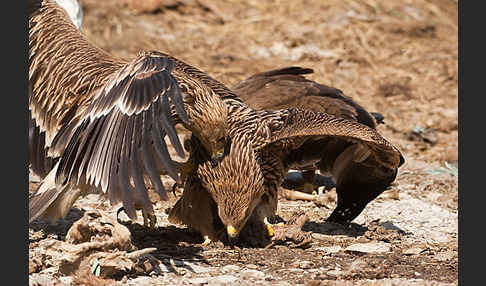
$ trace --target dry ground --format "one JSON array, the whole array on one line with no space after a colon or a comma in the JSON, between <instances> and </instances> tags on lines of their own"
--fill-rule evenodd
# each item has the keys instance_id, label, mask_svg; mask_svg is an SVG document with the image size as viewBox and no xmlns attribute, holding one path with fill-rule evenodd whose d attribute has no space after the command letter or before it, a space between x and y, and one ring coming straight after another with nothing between
<instances>
[{"instance_id":1,"label":"dry ground","mask_svg":"<svg viewBox=\"0 0 486 286\"><path fill-rule=\"evenodd\" d=\"M120 57L131 57L142 49L157 49L168 53L198 67L229 86L257 72L280 67L295 65L315 69L310 79L339 88L371 111L384 114L386 124L379 127L379 131L403 152L407 162L400 170L393 188L371 203L349 229L323 222L332 210L309 202L281 200L278 213L285 220L298 210L305 210L311 220L302 229L312 232L313 241L309 248L302 249L282 244L269 249L201 247L202 239L186 228L168 224L165 210L177 200L172 195L169 202L155 202L158 220L157 229L149 232L140 226L141 220L128 226L136 249L156 247L152 257L160 263L157 271L123 271L103 281L95 277L67 274L59 270L58 256L47 251L51 245L63 241L70 226L89 209L98 208L114 214L114 209L94 195L78 201L68 217L55 227L38 222L32 224L29 233L30 280L32 285L76 285L81 283L128 285L244 284L291 285L458 285L458 234L457 221L458 199L457 167L458 129L458 15L457 0L399 0L391 1L329 0L281 1L235 0L156 0L139 3L133 0L83 0L84 16L83 32L98 46ZM171 186L172 180L165 179L166 186ZM32 177L31 190L37 185ZM356 245L365 249L353 250Z\"/></svg>"}]
</instances>

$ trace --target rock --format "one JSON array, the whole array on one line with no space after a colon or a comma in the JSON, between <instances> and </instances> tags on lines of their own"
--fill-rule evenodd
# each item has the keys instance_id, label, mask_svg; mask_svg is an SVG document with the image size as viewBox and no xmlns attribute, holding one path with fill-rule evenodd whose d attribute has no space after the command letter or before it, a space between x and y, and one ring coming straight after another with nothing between
<instances>
[{"instance_id":1,"label":"rock","mask_svg":"<svg viewBox=\"0 0 486 286\"><path fill-rule=\"evenodd\" d=\"M225 265L227 266L222 267L222 271L225 272L232 272L239 271L240 269L240 267L236 265Z\"/></svg>"},{"instance_id":2,"label":"rock","mask_svg":"<svg viewBox=\"0 0 486 286\"><path fill-rule=\"evenodd\" d=\"M421 253L426 249L419 247L413 247L408 249L407 249L403 251L403 254L406 255L416 255Z\"/></svg>"},{"instance_id":3,"label":"rock","mask_svg":"<svg viewBox=\"0 0 486 286\"><path fill-rule=\"evenodd\" d=\"M349 267L348 271L361 272L361 270L366 268L367 264L367 262L363 259L357 259L353 261Z\"/></svg>"},{"instance_id":4,"label":"rock","mask_svg":"<svg viewBox=\"0 0 486 286\"><path fill-rule=\"evenodd\" d=\"M343 274L343 271L335 269L336 270L331 270L326 273L326 274L337 277Z\"/></svg>"},{"instance_id":5,"label":"rock","mask_svg":"<svg viewBox=\"0 0 486 286\"><path fill-rule=\"evenodd\" d=\"M234 283L239 279L235 277L230 275L221 275L219 276L218 276L211 278L208 282L210 285L221 284L225 285Z\"/></svg>"},{"instance_id":6,"label":"rock","mask_svg":"<svg viewBox=\"0 0 486 286\"><path fill-rule=\"evenodd\" d=\"M64 277L59 277L59 280L63 286L66 285L74 285L73 278L69 276L62 276Z\"/></svg>"},{"instance_id":7,"label":"rock","mask_svg":"<svg viewBox=\"0 0 486 286\"><path fill-rule=\"evenodd\" d=\"M190 284L199 285L207 284L209 280L209 277L198 277L196 278L189 279L187 280Z\"/></svg>"},{"instance_id":8,"label":"rock","mask_svg":"<svg viewBox=\"0 0 486 286\"><path fill-rule=\"evenodd\" d=\"M32 274L33 285L46 286L56 285L56 284L52 276L43 274L34 274L33 276Z\"/></svg>"},{"instance_id":9,"label":"rock","mask_svg":"<svg viewBox=\"0 0 486 286\"><path fill-rule=\"evenodd\" d=\"M210 271L211 269L207 267L202 266L194 263L185 262L183 266L182 267L190 271L191 272L199 274L202 273L206 273Z\"/></svg>"},{"instance_id":10,"label":"rock","mask_svg":"<svg viewBox=\"0 0 486 286\"><path fill-rule=\"evenodd\" d=\"M349 246L345 249L345 251L350 252L373 253L386 253L391 251L391 247L389 243L377 242L371 242L369 243L361 243L353 244Z\"/></svg>"},{"instance_id":11,"label":"rock","mask_svg":"<svg viewBox=\"0 0 486 286\"><path fill-rule=\"evenodd\" d=\"M294 272L299 273L304 271L303 269L295 268L289 268L285 270L288 272Z\"/></svg>"},{"instance_id":12,"label":"rock","mask_svg":"<svg viewBox=\"0 0 486 286\"><path fill-rule=\"evenodd\" d=\"M330 254L336 253L342 250L342 247L340 246L332 246L328 247L319 247L315 249L318 250L323 251L325 255ZM313 235L314 237L314 234Z\"/></svg>"},{"instance_id":13,"label":"rock","mask_svg":"<svg viewBox=\"0 0 486 286\"><path fill-rule=\"evenodd\" d=\"M142 277L137 277L133 279L131 279L130 284L131 285L150 285L151 283L152 277L144 276L140 276Z\"/></svg>"},{"instance_id":14,"label":"rock","mask_svg":"<svg viewBox=\"0 0 486 286\"><path fill-rule=\"evenodd\" d=\"M251 269L257 269L258 267L256 265L252 264L248 264L247 266L246 264L246 268Z\"/></svg>"},{"instance_id":15,"label":"rock","mask_svg":"<svg viewBox=\"0 0 486 286\"><path fill-rule=\"evenodd\" d=\"M244 279L258 279L256 280L263 279L265 276L265 274L261 271L251 269L247 269L240 272L240 277Z\"/></svg>"},{"instance_id":16,"label":"rock","mask_svg":"<svg viewBox=\"0 0 486 286\"><path fill-rule=\"evenodd\" d=\"M293 263L290 265L301 269L308 269L312 267L313 265L314 267L314 263L310 261L298 261Z\"/></svg>"},{"instance_id":17,"label":"rock","mask_svg":"<svg viewBox=\"0 0 486 286\"><path fill-rule=\"evenodd\" d=\"M447 261L453 259L455 255L453 251L448 250L448 251L437 253L434 258L440 261Z\"/></svg>"}]
</instances>

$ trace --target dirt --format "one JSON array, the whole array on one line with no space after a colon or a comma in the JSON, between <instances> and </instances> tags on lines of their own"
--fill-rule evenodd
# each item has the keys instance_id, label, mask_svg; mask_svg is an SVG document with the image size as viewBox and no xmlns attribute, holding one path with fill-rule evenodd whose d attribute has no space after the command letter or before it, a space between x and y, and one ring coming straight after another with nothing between
<instances>
[{"instance_id":1,"label":"dirt","mask_svg":"<svg viewBox=\"0 0 486 286\"><path fill-rule=\"evenodd\" d=\"M386 122L377 129L403 152L406 162L400 169L392 188L378 197L348 227L324 222L336 204L334 199L323 205L312 202L280 200L278 214L285 222L298 212L304 212L308 218L301 231L311 233L312 243L300 248L290 241L265 248L225 246L216 243L202 247L203 238L185 227L168 224L166 211L177 199L178 193L165 203L152 192L157 218L156 229L143 228L141 214L138 221L131 224L123 213L119 217L129 231L134 249L156 248L124 270L117 269L114 274L97 276L91 273L88 263L76 271L64 273L60 268L63 251L54 251L56 245L77 246L67 234L74 223L93 210L101 210L114 218L117 209L97 194L78 200L66 218L53 225L36 221L29 227L29 277L31 285L220 285L227 284L260 285L458 285L458 167L458 10L456 0L429 0L365 1L353 0L259 1L253 0L209 1L205 0L149 1L144 5L128 0L83 0L84 18L83 33L98 46L118 56L130 58L143 49L161 50L192 64L229 86L255 73L270 69L295 65L314 69L309 79L339 88L369 110L383 113ZM115 247L102 250L107 253L128 252ZM30 191L38 185L38 179L31 176ZM163 182L169 189L173 181L166 176Z\"/></svg>"}]
</instances>

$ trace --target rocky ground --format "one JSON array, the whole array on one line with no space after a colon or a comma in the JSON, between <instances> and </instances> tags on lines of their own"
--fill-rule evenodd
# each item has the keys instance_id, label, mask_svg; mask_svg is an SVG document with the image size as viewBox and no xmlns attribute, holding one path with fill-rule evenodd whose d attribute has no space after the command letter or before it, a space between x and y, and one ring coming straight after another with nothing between
<instances>
[{"instance_id":1,"label":"rocky ground","mask_svg":"<svg viewBox=\"0 0 486 286\"><path fill-rule=\"evenodd\" d=\"M230 86L254 73L285 66L296 65L315 69L310 79L339 88L371 111L383 113L386 124L379 126L379 131L403 152L406 162L400 169L392 188L370 203L349 228L325 222L335 205L333 190L321 196L321 203L280 200L278 215L286 221L298 212L304 212L308 218L302 229L312 237L310 244L299 248L291 241L265 248L225 247L217 244L201 246L203 239L186 227L168 224L166 211L177 199L178 193L167 202L159 201L155 194L150 194L158 217L155 230L144 229L140 215L138 222L128 223L126 215L120 214L121 224L113 220L117 210L97 195L91 195L76 202L75 207L64 220L52 226L42 222L31 223L29 230L29 277L31 285L261 285L458 285L458 152L458 57L457 2L448 0L353 1L349 0L266 1L240 0L216 1L199 0L105 1L83 0L84 16L83 32L98 46L120 57L131 57L144 48L164 51L201 69ZM38 185L38 178L30 176L30 191ZM165 187L171 187L173 180L164 178Z\"/></svg>"}]
</instances>

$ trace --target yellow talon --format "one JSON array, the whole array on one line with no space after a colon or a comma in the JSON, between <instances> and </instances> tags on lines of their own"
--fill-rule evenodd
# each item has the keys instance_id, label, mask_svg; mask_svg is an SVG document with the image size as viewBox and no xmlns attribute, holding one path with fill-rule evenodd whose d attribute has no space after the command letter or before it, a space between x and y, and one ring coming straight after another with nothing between
<instances>
[{"instance_id":1,"label":"yellow talon","mask_svg":"<svg viewBox=\"0 0 486 286\"><path fill-rule=\"evenodd\" d=\"M264 222L267 228L268 235L271 237L273 237L275 235L275 231L273 229L271 225L268 221L266 217L264 220Z\"/></svg>"},{"instance_id":2,"label":"yellow talon","mask_svg":"<svg viewBox=\"0 0 486 286\"><path fill-rule=\"evenodd\" d=\"M204 235L204 243L203 241L202 246L207 246L213 241L209 238L210 237L206 235L205 237Z\"/></svg>"},{"instance_id":3,"label":"yellow talon","mask_svg":"<svg viewBox=\"0 0 486 286\"><path fill-rule=\"evenodd\" d=\"M275 233L271 225L266 225L269 236L272 237L276 234Z\"/></svg>"}]
</instances>

